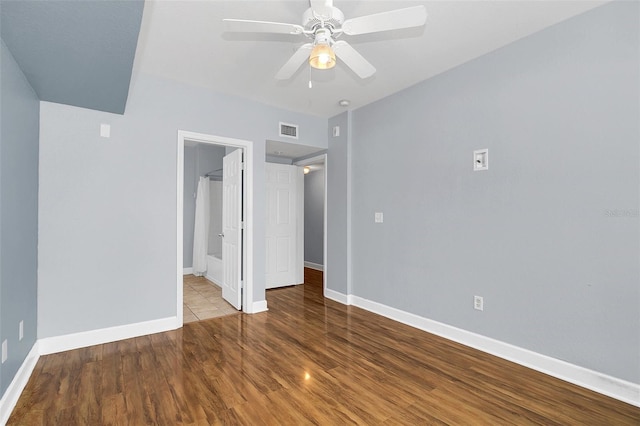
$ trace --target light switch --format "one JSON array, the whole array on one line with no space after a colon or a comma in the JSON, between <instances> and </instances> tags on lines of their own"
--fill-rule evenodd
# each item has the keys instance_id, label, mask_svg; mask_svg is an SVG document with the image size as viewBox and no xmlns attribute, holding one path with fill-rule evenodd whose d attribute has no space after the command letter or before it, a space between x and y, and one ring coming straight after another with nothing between
<instances>
[{"instance_id":1,"label":"light switch","mask_svg":"<svg viewBox=\"0 0 640 426\"><path fill-rule=\"evenodd\" d=\"M339 137L340 135L340 128L339 126L335 126L334 128L333 126L333 137Z\"/></svg>"},{"instance_id":2,"label":"light switch","mask_svg":"<svg viewBox=\"0 0 640 426\"><path fill-rule=\"evenodd\" d=\"M109 138L110 136L110 125L108 124L101 124L100 127L100 136L105 138Z\"/></svg>"},{"instance_id":3,"label":"light switch","mask_svg":"<svg viewBox=\"0 0 640 426\"><path fill-rule=\"evenodd\" d=\"M381 212L375 212L374 219L375 223L383 223L383 213Z\"/></svg>"}]
</instances>

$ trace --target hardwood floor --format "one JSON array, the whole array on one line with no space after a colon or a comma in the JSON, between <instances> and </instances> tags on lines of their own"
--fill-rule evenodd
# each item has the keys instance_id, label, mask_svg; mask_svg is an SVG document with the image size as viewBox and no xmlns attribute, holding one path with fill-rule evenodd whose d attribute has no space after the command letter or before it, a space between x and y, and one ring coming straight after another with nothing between
<instances>
[{"instance_id":1,"label":"hardwood floor","mask_svg":"<svg viewBox=\"0 0 640 426\"><path fill-rule=\"evenodd\" d=\"M558 380L526 368L398 323L354 307L345 306L322 297L322 274L312 270L305 270L305 285L267 291L269 312L252 315L234 315L186 324L182 329L41 357L9 421L8 425L145 425L272 424L276 425L397 424L514 425L538 424L549 425L640 425L640 409Z\"/></svg>"}]
</instances>

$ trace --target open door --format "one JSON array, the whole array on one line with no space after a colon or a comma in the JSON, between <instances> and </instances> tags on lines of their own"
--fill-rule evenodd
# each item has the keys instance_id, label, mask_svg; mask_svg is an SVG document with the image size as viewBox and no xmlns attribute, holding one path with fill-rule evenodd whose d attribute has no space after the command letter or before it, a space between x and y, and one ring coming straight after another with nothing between
<instances>
[{"instance_id":1,"label":"open door","mask_svg":"<svg viewBox=\"0 0 640 426\"><path fill-rule=\"evenodd\" d=\"M304 266L303 251L303 220L304 214L303 193L303 172L301 167L289 165L266 163L266 205L267 209L266 244L266 289L299 284L303 283Z\"/></svg>"},{"instance_id":2,"label":"open door","mask_svg":"<svg viewBox=\"0 0 640 426\"><path fill-rule=\"evenodd\" d=\"M237 149L223 158L223 204L222 227L222 251L223 273L222 294L223 298L240 311L242 305L242 187L242 172L243 168L242 159L243 149Z\"/></svg>"}]
</instances>

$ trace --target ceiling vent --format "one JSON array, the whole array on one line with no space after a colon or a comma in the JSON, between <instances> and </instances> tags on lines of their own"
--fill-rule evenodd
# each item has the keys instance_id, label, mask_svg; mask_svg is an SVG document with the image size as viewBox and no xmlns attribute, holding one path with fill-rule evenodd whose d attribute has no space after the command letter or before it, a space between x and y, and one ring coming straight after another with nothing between
<instances>
[{"instance_id":1,"label":"ceiling vent","mask_svg":"<svg viewBox=\"0 0 640 426\"><path fill-rule=\"evenodd\" d=\"M282 137L286 137L291 138L298 139L298 126L296 125L280 122L279 125L279 135Z\"/></svg>"}]
</instances>

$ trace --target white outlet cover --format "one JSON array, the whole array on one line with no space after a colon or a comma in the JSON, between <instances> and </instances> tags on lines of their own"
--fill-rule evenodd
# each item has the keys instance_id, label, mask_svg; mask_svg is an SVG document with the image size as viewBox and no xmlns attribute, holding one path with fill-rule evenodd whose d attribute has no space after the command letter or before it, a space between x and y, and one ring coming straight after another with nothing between
<instances>
[{"instance_id":1,"label":"white outlet cover","mask_svg":"<svg viewBox=\"0 0 640 426\"><path fill-rule=\"evenodd\" d=\"M100 136L105 138L109 138L110 136L110 125L108 124L101 124L100 127Z\"/></svg>"},{"instance_id":2,"label":"white outlet cover","mask_svg":"<svg viewBox=\"0 0 640 426\"><path fill-rule=\"evenodd\" d=\"M1 362L3 363L7 360L8 356L8 341L5 339L2 343L2 347Z\"/></svg>"},{"instance_id":3,"label":"white outlet cover","mask_svg":"<svg viewBox=\"0 0 640 426\"><path fill-rule=\"evenodd\" d=\"M474 171L488 170L488 149L482 149L480 150L475 150L473 154L473 165Z\"/></svg>"},{"instance_id":4,"label":"white outlet cover","mask_svg":"<svg viewBox=\"0 0 640 426\"><path fill-rule=\"evenodd\" d=\"M479 296L474 296L474 309L478 310L483 311L483 297Z\"/></svg>"},{"instance_id":5,"label":"white outlet cover","mask_svg":"<svg viewBox=\"0 0 640 426\"><path fill-rule=\"evenodd\" d=\"M383 223L383 213L381 212L375 212L374 218L374 222L377 223Z\"/></svg>"},{"instance_id":6,"label":"white outlet cover","mask_svg":"<svg viewBox=\"0 0 640 426\"><path fill-rule=\"evenodd\" d=\"M23 340L24 334L24 322L22 319L19 323L19 341Z\"/></svg>"}]
</instances>

